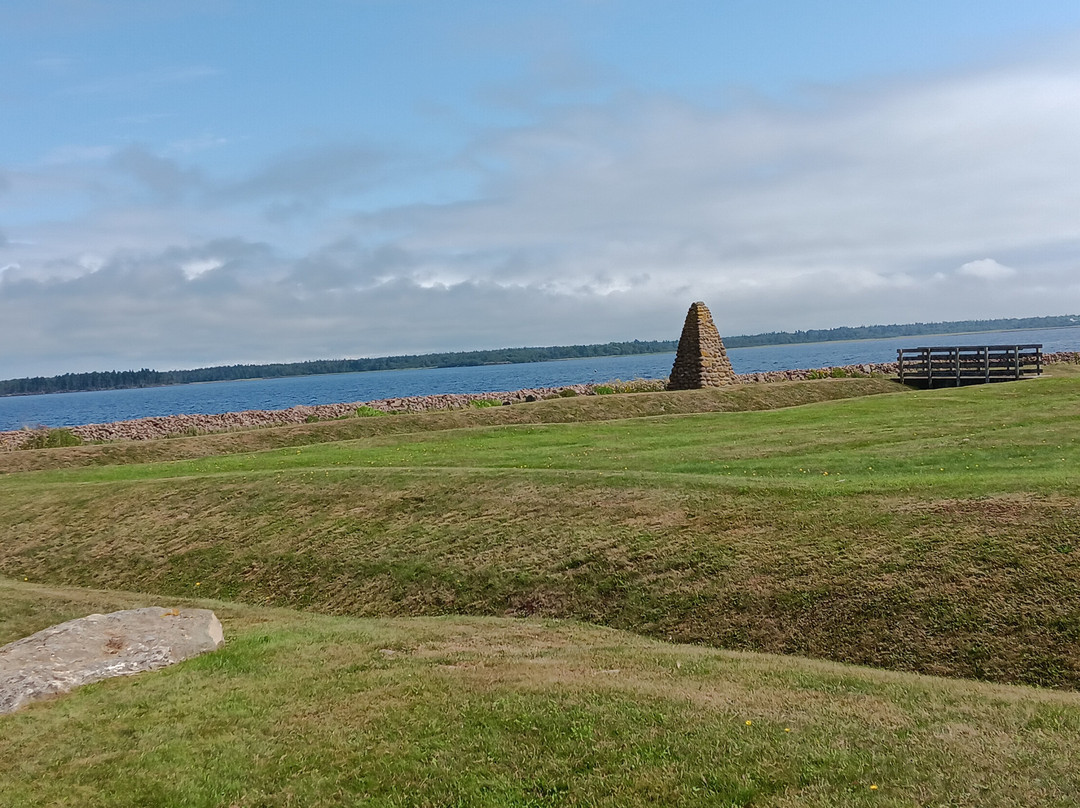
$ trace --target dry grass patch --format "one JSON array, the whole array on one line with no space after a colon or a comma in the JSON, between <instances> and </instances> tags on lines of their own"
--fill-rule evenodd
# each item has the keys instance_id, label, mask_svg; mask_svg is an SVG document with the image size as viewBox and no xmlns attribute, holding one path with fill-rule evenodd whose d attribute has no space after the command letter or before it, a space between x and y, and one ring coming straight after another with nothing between
<instances>
[{"instance_id":1,"label":"dry grass patch","mask_svg":"<svg viewBox=\"0 0 1080 808\"><path fill-rule=\"evenodd\" d=\"M197 594L351 615L472 614L575 617L660 636L727 647L806 655L923 672L1074 687L1080 683L1080 557L1069 544L1080 528L1077 506L1065 497L1026 502L1012 495L964 502L863 494L810 500L789 492L719 488L705 483L653 488L630 477L605 485L579 476L402 470L396 473L347 471L288 473L271 485L263 477L187 478L115 485L49 486L0 513L0 568L13 576L93 587L144 588L177 597Z\"/></svg>"}]
</instances>

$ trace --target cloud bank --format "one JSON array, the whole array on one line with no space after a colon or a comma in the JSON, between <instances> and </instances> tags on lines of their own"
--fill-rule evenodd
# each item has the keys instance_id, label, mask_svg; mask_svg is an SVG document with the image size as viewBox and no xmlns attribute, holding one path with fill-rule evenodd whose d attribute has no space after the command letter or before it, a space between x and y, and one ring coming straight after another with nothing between
<instances>
[{"instance_id":1,"label":"cloud bank","mask_svg":"<svg viewBox=\"0 0 1080 808\"><path fill-rule=\"evenodd\" d=\"M321 142L264 160L240 177L216 173L183 149L157 151L138 143L106 148L81 143L34 166L0 166L0 377L140 366L170 367L676 336L687 304L705 299L725 334L876 323L1080 312L1080 63L1044 59L925 79L815 91L787 104L752 101L711 106L674 95L618 92L591 103L536 105L527 123L473 132L463 149L446 158L368 143Z\"/></svg>"}]
</instances>

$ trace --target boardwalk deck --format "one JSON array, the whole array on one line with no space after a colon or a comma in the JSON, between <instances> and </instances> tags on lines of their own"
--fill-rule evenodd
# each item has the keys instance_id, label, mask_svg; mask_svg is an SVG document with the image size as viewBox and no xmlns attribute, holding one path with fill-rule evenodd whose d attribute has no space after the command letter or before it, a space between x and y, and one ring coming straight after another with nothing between
<instances>
[{"instance_id":1,"label":"boardwalk deck","mask_svg":"<svg viewBox=\"0 0 1080 808\"><path fill-rule=\"evenodd\" d=\"M898 349L899 381L904 384L926 388L965 385L1017 380L1042 374L1042 344L1022 345L956 346L941 346Z\"/></svg>"}]
</instances>

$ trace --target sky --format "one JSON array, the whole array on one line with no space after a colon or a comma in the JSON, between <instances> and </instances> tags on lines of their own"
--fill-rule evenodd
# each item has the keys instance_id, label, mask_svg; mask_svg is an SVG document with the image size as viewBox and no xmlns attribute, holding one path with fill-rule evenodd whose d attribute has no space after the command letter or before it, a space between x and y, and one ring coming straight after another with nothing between
<instances>
[{"instance_id":1,"label":"sky","mask_svg":"<svg viewBox=\"0 0 1080 808\"><path fill-rule=\"evenodd\" d=\"M97 370L154 369L677 337L689 304L703 299L724 335L873 324L1080 313L1080 2L717 0L4 0L0 4L0 379Z\"/></svg>"}]
</instances>

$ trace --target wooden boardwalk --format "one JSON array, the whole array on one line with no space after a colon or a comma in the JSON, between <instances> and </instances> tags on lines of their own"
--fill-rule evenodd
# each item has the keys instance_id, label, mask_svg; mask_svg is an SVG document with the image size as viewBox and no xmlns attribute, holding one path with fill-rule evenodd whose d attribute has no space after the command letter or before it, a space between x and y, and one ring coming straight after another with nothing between
<instances>
[{"instance_id":1,"label":"wooden boardwalk","mask_svg":"<svg viewBox=\"0 0 1080 808\"><path fill-rule=\"evenodd\" d=\"M1023 345L957 346L941 346L898 349L899 381L904 384L926 388L964 385L1017 380L1042 374L1042 344Z\"/></svg>"}]
</instances>

